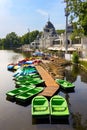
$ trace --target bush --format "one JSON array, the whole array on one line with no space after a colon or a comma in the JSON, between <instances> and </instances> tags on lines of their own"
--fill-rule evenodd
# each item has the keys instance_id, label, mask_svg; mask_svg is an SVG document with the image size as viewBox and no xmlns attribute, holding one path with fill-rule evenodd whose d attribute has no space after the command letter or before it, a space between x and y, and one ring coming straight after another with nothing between
<instances>
[{"instance_id":1,"label":"bush","mask_svg":"<svg viewBox=\"0 0 87 130\"><path fill-rule=\"evenodd\" d=\"M75 63L79 63L79 56L77 52L74 52L72 58L72 62Z\"/></svg>"}]
</instances>

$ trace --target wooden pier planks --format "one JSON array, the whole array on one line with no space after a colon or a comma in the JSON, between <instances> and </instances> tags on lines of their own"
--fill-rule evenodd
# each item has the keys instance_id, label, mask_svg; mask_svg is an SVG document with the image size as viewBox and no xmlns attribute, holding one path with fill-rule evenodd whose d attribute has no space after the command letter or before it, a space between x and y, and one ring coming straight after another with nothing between
<instances>
[{"instance_id":1,"label":"wooden pier planks","mask_svg":"<svg viewBox=\"0 0 87 130\"><path fill-rule=\"evenodd\" d=\"M43 92L40 93L40 95L44 95L45 96L50 97L54 95L57 90L58 92L59 86L51 76L46 70L41 67L42 66L36 65L38 66L35 66L38 72L42 78L45 82L46 87Z\"/></svg>"}]
</instances>

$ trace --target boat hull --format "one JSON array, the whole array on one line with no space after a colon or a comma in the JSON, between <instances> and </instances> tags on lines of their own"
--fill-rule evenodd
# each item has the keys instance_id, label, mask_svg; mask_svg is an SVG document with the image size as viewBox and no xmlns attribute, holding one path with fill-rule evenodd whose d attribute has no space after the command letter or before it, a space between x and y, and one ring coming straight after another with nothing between
<instances>
[{"instance_id":1,"label":"boat hull","mask_svg":"<svg viewBox=\"0 0 87 130\"><path fill-rule=\"evenodd\" d=\"M8 98L15 99L15 95L16 96L20 94L28 91L36 87L33 85L31 85L27 87L26 86L18 88L15 89L7 92L6 94Z\"/></svg>"},{"instance_id":2,"label":"boat hull","mask_svg":"<svg viewBox=\"0 0 87 130\"><path fill-rule=\"evenodd\" d=\"M48 101L46 97L42 96L37 96L33 98L32 101L32 109L31 107L32 112L32 116L35 117L39 118L42 117L43 118L44 117L45 118L49 116L50 112Z\"/></svg>"},{"instance_id":3,"label":"boat hull","mask_svg":"<svg viewBox=\"0 0 87 130\"><path fill-rule=\"evenodd\" d=\"M57 118L62 117L63 118L64 117L68 117L70 113L69 112L68 106L66 101L64 97L63 99L63 97L59 95L57 95L53 96L50 100L50 105L51 117L56 117Z\"/></svg>"},{"instance_id":4,"label":"boat hull","mask_svg":"<svg viewBox=\"0 0 87 130\"><path fill-rule=\"evenodd\" d=\"M66 89L64 90L74 89L75 85L72 83L68 81L60 79L56 79L56 83L58 83L59 84L61 88Z\"/></svg>"},{"instance_id":5,"label":"boat hull","mask_svg":"<svg viewBox=\"0 0 87 130\"><path fill-rule=\"evenodd\" d=\"M16 101L21 102L26 102L30 100L35 96L44 90L44 88L42 87L37 87L33 88L33 89L26 92L18 95L14 98L16 98Z\"/></svg>"}]
</instances>

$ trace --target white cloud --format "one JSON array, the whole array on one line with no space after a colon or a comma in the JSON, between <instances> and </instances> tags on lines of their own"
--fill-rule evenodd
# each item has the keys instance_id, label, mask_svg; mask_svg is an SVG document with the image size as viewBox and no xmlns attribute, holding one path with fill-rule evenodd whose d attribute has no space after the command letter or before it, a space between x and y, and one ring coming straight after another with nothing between
<instances>
[{"instance_id":1,"label":"white cloud","mask_svg":"<svg viewBox=\"0 0 87 130\"><path fill-rule=\"evenodd\" d=\"M37 12L43 16L48 16L48 13L45 11L41 9L37 9Z\"/></svg>"}]
</instances>

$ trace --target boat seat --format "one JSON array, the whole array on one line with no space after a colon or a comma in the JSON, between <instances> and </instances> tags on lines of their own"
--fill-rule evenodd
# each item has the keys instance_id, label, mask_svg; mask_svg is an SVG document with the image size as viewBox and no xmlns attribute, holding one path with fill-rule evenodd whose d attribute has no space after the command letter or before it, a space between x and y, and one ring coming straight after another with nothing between
<instances>
[{"instance_id":1,"label":"boat seat","mask_svg":"<svg viewBox=\"0 0 87 130\"><path fill-rule=\"evenodd\" d=\"M47 110L48 106L34 106L33 109L34 107L35 111L43 111Z\"/></svg>"},{"instance_id":2,"label":"boat seat","mask_svg":"<svg viewBox=\"0 0 87 130\"><path fill-rule=\"evenodd\" d=\"M23 92L23 90L18 90L19 92Z\"/></svg>"},{"instance_id":3,"label":"boat seat","mask_svg":"<svg viewBox=\"0 0 87 130\"><path fill-rule=\"evenodd\" d=\"M63 102L63 98L55 98L51 100L53 101L57 100L55 101L62 100Z\"/></svg>"},{"instance_id":4,"label":"boat seat","mask_svg":"<svg viewBox=\"0 0 87 130\"><path fill-rule=\"evenodd\" d=\"M32 93L26 92L26 94L30 95L34 95Z\"/></svg>"},{"instance_id":5,"label":"boat seat","mask_svg":"<svg viewBox=\"0 0 87 130\"><path fill-rule=\"evenodd\" d=\"M38 99L34 99L34 101L42 101L40 100L45 101L47 100L44 99L40 98Z\"/></svg>"},{"instance_id":6,"label":"boat seat","mask_svg":"<svg viewBox=\"0 0 87 130\"><path fill-rule=\"evenodd\" d=\"M36 105L41 105L46 104L46 100L42 99L44 100L35 100L34 103Z\"/></svg>"},{"instance_id":7,"label":"boat seat","mask_svg":"<svg viewBox=\"0 0 87 130\"><path fill-rule=\"evenodd\" d=\"M65 111L66 107L61 107L57 106L59 107L56 106L51 108L55 111Z\"/></svg>"},{"instance_id":8,"label":"boat seat","mask_svg":"<svg viewBox=\"0 0 87 130\"><path fill-rule=\"evenodd\" d=\"M55 105L53 106L58 105L62 105L64 101L65 100L59 99L61 100L52 100L52 105Z\"/></svg>"}]
</instances>

